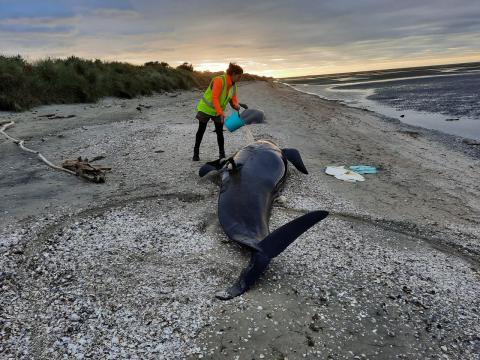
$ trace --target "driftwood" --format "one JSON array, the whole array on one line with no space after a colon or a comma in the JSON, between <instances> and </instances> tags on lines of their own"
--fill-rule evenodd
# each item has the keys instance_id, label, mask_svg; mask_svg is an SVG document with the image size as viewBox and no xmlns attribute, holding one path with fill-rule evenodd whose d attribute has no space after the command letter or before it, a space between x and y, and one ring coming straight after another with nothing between
<instances>
[{"instance_id":1,"label":"driftwood","mask_svg":"<svg viewBox=\"0 0 480 360\"><path fill-rule=\"evenodd\" d=\"M48 160L39 152L29 148L24 145L24 140L17 139L12 137L5 132L7 129L15 125L15 121L10 121L6 122L0 122L0 133L20 147L24 151L36 154L39 159L51 168L84 178L90 181L101 183L105 182L105 172L111 170L111 168L100 166L93 166L87 163L87 159L82 160L81 157L76 160L66 160L61 167L52 163Z\"/></svg>"},{"instance_id":2,"label":"driftwood","mask_svg":"<svg viewBox=\"0 0 480 360\"><path fill-rule=\"evenodd\" d=\"M78 176L80 176L90 181L97 183L104 183L106 171L110 171L112 168L99 165L92 165L89 163L87 158L83 159L80 157L75 160L65 160L62 165L62 167L69 170L74 172Z\"/></svg>"}]
</instances>

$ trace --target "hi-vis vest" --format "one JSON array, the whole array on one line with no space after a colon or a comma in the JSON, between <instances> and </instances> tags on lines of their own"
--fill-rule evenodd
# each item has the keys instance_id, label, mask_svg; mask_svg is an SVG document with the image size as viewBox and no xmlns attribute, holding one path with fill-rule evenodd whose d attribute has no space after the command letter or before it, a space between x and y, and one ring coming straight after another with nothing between
<instances>
[{"instance_id":1,"label":"hi-vis vest","mask_svg":"<svg viewBox=\"0 0 480 360\"><path fill-rule=\"evenodd\" d=\"M197 106L197 110L212 116L216 116L216 111L212 99L212 93L213 81L217 78L221 78L222 82L222 90L219 99L220 105L223 111L229 102L236 93L237 91L237 85L235 84L232 85L227 94L227 83L226 74L213 78L208 87L204 93Z\"/></svg>"}]
</instances>

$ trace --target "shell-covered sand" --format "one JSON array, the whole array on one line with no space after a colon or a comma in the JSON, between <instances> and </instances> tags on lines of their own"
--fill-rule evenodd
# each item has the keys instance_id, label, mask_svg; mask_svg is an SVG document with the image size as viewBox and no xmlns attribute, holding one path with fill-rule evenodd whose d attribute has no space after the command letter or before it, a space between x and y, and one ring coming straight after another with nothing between
<instances>
[{"instance_id":1,"label":"shell-covered sand","mask_svg":"<svg viewBox=\"0 0 480 360\"><path fill-rule=\"evenodd\" d=\"M15 120L16 126L7 131L56 163L73 158L104 156L98 163L113 167L105 184L95 184L51 169L4 138L0 138L0 358L38 359L89 358L167 359L200 358L231 359L480 359L480 222L479 151L456 138L409 126L376 114L303 94L283 85L258 82L241 85L239 100L266 112L267 123L250 127L255 139L270 138L281 146L298 148L310 173L305 176L290 166L283 202L273 207L271 230L312 209L329 210L332 215L303 235L273 262L267 272L247 294L224 303L214 298L215 292L233 283L248 260L249 252L228 241L217 221L218 186L196 175L202 162L215 159L218 152L213 127L208 127L201 149L201 163L191 161L196 124L194 107L201 93L197 91L163 94L133 100L107 99L95 104L45 106L20 114L1 113L1 120ZM374 165L381 170L360 183L346 183L323 173L326 165ZM227 155L247 144L246 131L241 129L232 134L225 132ZM74 118L52 119L40 116L53 113Z\"/></svg>"}]
</instances>

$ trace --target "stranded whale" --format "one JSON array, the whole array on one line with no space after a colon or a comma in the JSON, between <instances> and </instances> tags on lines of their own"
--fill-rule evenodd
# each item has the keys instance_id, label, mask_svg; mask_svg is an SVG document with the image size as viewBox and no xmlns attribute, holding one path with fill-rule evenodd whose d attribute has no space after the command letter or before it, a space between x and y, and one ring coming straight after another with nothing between
<instances>
[{"instance_id":1,"label":"stranded whale","mask_svg":"<svg viewBox=\"0 0 480 360\"><path fill-rule=\"evenodd\" d=\"M232 157L228 159L220 159L203 165L199 172L199 176L204 176L211 171L224 168L220 193L218 201L218 215L220 223L227 236L232 240L252 250L252 256L248 265L242 272L235 284L223 292L217 293L216 297L224 300L233 298L245 292L260 276L266 269L271 260L282 252L297 238L311 227L328 215L327 211L314 211L306 214L284 225L270 233L269 228L269 220L273 202L282 189L286 179L288 160L303 174L308 174L298 151L294 149L281 149L271 141L265 140L259 140L243 148Z\"/></svg>"}]
</instances>

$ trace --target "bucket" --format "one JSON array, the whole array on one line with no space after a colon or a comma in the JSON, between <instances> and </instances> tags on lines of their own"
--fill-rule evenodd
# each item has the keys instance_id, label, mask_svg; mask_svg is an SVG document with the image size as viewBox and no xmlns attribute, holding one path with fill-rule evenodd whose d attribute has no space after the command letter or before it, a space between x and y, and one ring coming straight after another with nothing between
<instances>
[{"instance_id":1,"label":"bucket","mask_svg":"<svg viewBox=\"0 0 480 360\"><path fill-rule=\"evenodd\" d=\"M239 128L245 125L244 121L242 120L237 112L233 112L225 121L225 125L230 132L233 132Z\"/></svg>"}]
</instances>

